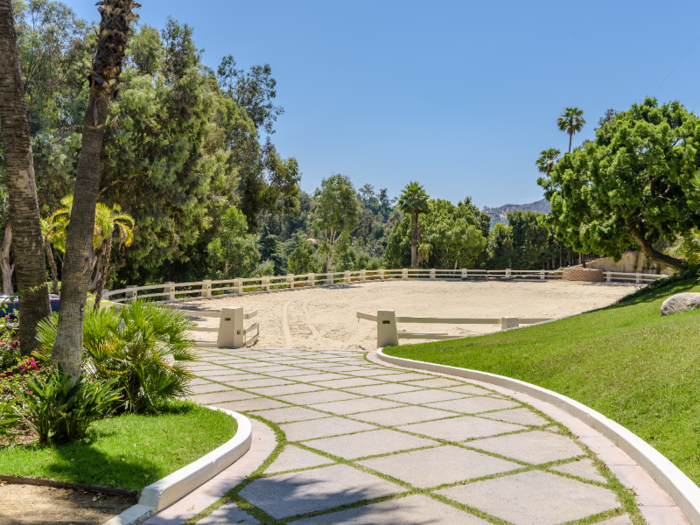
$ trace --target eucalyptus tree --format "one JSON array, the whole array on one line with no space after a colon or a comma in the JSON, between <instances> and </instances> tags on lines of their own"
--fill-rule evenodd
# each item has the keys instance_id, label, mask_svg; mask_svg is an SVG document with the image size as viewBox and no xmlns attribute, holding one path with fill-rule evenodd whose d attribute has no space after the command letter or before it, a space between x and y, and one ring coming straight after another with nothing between
<instances>
[{"instance_id":1,"label":"eucalyptus tree","mask_svg":"<svg viewBox=\"0 0 700 525\"><path fill-rule=\"evenodd\" d=\"M422 186L417 182L410 181L402 191L398 201L398 209L404 213L410 214L411 220L411 266L418 269L418 252L417 250L419 242L419 215L430 213L429 197Z\"/></svg>"},{"instance_id":2,"label":"eucalyptus tree","mask_svg":"<svg viewBox=\"0 0 700 525\"><path fill-rule=\"evenodd\" d=\"M348 176L335 174L321 182L321 187L317 189L314 195L317 205L315 212L316 218L316 226L325 233L325 244L322 248L326 254L325 272L331 271L337 245L341 239L345 240L357 224L360 212L360 206L355 189Z\"/></svg>"},{"instance_id":3,"label":"eucalyptus tree","mask_svg":"<svg viewBox=\"0 0 700 525\"><path fill-rule=\"evenodd\" d=\"M28 354L37 346L36 333L37 324L51 312L46 284L46 267L30 135L24 87L20 66L12 2L8 0L0 0L0 128L2 132L3 156L6 174L5 183L8 192L12 227L12 240L15 257L15 275L19 295L20 329L20 348L23 354Z\"/></svg>"},{"instance_id":4,"label":"eucalyptus tree","mask_svg":"<svg viewBox=\"0 0 700 525\"><path fill-rule=\"evenodd\" d=\"M66 253L62 275L62 290L57 333L52 352L52 363L61 365L64 371L76 379L81 373L83 346L83 323L89 276L89 262L93 254L93 240L96 208L100 179L100 162L105 128L110 102L118 93L121 72L132 24L137 18L133 10L140 5L132 0L105 0L98 2L101 19L97 36L97 49L88 75L89 89L89 98L83 126L81 151L75 185L74 201L66 239Z\"/></svg>"},{"instance_id":5,"label":"eucalyptus tree","mask_svg":"<svg viewBox=\"0 0 700 525\"><path fill-rule=\"evenodd\" d=\"M569 107L564 109L564 112L558 117L557 122L558 130L566 132L569 136L569 154L572 149L572 139L574 134L581 131L586 122L583 116L583 111L578 108L573 108Z\"/></svg>"}]
</instances>

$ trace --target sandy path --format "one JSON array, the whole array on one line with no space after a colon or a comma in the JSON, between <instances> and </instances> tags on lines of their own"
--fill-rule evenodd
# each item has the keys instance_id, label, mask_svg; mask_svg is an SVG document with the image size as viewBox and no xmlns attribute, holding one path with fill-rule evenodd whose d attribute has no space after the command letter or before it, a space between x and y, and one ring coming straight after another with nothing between
<instances>
[{"instance_id":1,"label":"sandy path","mask_svg":"<svg viewBox=\"0 0 700 525\"><path fill-rule=\"evenodd\" d=\"M608 305L635 290L634 286L556 281L532 282L437 282L395 281L346 285L330 287L195 300L178 303L181 308L215 311L225 307L243 306L247 312L258 308L261 334L257 346L267 348L346 349L368 350L376 348L376 325L369 321L357 321L356 311L375 314L377 309L396 309L397 315L412 316L470 317L561 317ZM501 328L494 325L420 325L400 324L400 330L410 332L446 332L452 334L470 334L491 332ZM211 319L202 320L201 326L216 326L218 321ZM215 339L214 334L196 334L204 339Z\"/></svg>"}]
</instances>

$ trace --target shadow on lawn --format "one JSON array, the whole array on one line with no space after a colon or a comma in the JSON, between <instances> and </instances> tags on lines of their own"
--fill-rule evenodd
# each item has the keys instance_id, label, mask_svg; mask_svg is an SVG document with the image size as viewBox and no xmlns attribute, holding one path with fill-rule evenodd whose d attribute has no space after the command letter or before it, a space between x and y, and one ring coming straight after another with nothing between
<instances>
[{"instance_id":1,"label":"shadow on lawn","mask_svg":"<svg viewBox=\"0 0 700 525\"><path fill-rule=\"evenodd\" d=\"M53 461L46 467L46 471L59 480L69 481L75 483L87 484L140 491L144 487L159 479L158 470L154 463L142 457L136 458L130 455L132 451L125 449L119 456L109 455L100 450L98 443L101 438L115 435L119 430L95 432L89 433L88 444L83 440L71 443L51 447ZM41 446L42 449L50 448Z\"/></svg>"},{"instance_id":2,"label":"shadow on lawn","mask_svg":"<svg viewBox=\"0 0 700 525\"><path fill-rule=\"evenodd\" d=\"M694 277L689 279L668 284L656 289L643 288L630 296L624 297L614 304L609 307L611 309L652 302L667 298L675 294L689 292L698 285L698 279Z\"/></svg>"}]
</instances>

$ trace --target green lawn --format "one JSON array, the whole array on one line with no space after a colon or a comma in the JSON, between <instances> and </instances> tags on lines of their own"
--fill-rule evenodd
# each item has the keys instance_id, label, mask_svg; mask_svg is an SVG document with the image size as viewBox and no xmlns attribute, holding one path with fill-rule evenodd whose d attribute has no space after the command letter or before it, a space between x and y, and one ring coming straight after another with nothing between
<instances>
[{"instance_id":1,"label":"green lawn","mask_svg":"<svg viewBox=\"0 0 700 525\"><path fill-rule=\"evenodd\" d=\"M0 474L41 478L129 489L138 491L208 453L228 440L236 433L236 420L221 412L207 409L190 402L171 402L157 415L123 415L98 421L91 426L88 437L84 440L61 446L24 445L0 447Z\"/></svg>"},{"instance_id":2,"label":"green lawn","mask_svg":"<svg viewBox=\"0 0 700 525\"><path fill-rule=\"evenodd\" d=\"M390 355L495 373L529 382L568 396L598 411L626 427L651 444L700 485L700 310L664 317L659 316L660 304L670 295L682 292L700 292L696 279L681 282L598 311L539 326L467 339L393 347L385 351Z\"/></svg>"}]
</instances>

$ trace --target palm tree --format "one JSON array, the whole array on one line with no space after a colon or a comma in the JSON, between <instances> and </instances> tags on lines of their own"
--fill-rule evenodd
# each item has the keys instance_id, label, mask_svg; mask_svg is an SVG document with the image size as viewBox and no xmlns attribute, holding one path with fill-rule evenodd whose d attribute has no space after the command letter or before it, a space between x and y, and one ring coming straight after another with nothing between
<instances>
[{"instance_id":1,"label":"palm tree","mask_svg":"<svg viewBox=\"0 0 700 525\"><path fill-rule=\"evenodd\" d=\"M400 196L398 202L398 208L404 213L411 215L411 264L413 268L418 268L418 257L417 248L419 240L419 227L418 220L421 213L426 214L430 212L429 202L429 197L422 186L412 181L405 187Z\"/></svg>"},{"instance_id":2,"label":"palm tree","mask_svg":"<svg viewBox=\"0 0 700 525\"><path fill-rule=\"evenodd\" d=\"M141 6L132 0L102 0L98 2L101 20L97 34L97 49L88 73L89 87L89 96L83 125L81 150L75 184L75 200L67 232L65 261L63 266L60 311L57 334L52 353L52 365L60 364L65 372L76 379L81 373L83 346L83 319L89 281L86 265L93 252L92 239L94 232L95 213L100 179L100 162L106 121L111 100L118 94L121 73L132 23L138 18L132 10Z\"/></svg>"},{"instance_id":3,"label":"palm tree","mask_svg":"<svg viewBox=\"0 0 700 525\"><path fill-rule=\"evenodd\" d=\"M578 108L565 108L564 112L560 116L557 120L557 125L560 131L564 131L568 133L570 138L569 145L569 153L571 152L572 144L572 139L574 134L581 131L586 122L583 118L583 111Z\"/></svg>"},{"instance_id":4,"label":"palm tree","mask_svg":"<svg viewBox=\"0 0 700 525\"><path fill-rule=\"evenodd\" d=\"M38 343L35 338L37 323L50 314L48 291L45 285L46 279L46 269L34 170L23 82L20 68L12 0L0 0L0 121L3 145L3 161L7 172L5 182L9 199L12 237L7 237L8 245L3 247L9 249L9 240L12 239L16 265L15 272L18 291L21 295L19 306L20 320L19 340L22 353L27 355L35 349Z\"/></svg>"},{"instance_id":5,"label":"palm tree","mask_svg":"<svg viewBox=\"0 0 700 525\"><path fill-rule=\"evenodd\" d=\"M97 203L96 210L96 229L100 229L102 250L102 267L100 273L100 277L96 287L96 295L94 309L98 309L102 297L102 293L111 269L109 265L111 257L111 253L115 231L118 233L120 242L118 246L129 246L133 239L133 233L134 219L129 215L122 212L120 206L116 203L111 209L103 203Z\"/></svg>"},{"instance_id":6,"label":"palm tree","mask_svg":"<svg viewBox=\"0 0 700 525\"><path fill-rule=\"evenodd\" d=\"M418 260L419 265L423 263L423 262L427 263L432 252L433 248L431 244L426 242L421 242L418 246L417 250Z\"/></svg>"},{"instance_id":7,"label":"palm tree","mask_svg":"<svg viewBox=\"0 0 700 525\"><path fill-rule=\"evenodd\" d=\"M550 175L554 165L558 159L561 153L558 149L554 148L550 148L542 151L539 158L537 159L536 164L539 172L544 173L548 178Z\"/></svg>"}]
</instances>

